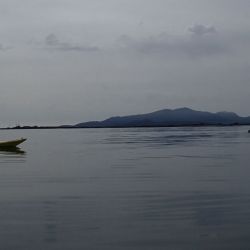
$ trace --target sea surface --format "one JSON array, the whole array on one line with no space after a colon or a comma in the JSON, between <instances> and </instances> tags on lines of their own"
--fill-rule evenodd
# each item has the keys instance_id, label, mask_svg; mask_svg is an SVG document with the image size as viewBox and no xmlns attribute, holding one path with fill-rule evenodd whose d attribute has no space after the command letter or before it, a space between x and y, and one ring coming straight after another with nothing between
<instances>
[{"instance_id":1,"label":"sea surface","mask_svg":"<svg viewBox=\"0 0 250 250\"><path fill-rule=\"evenodd\" d=\"M250 136L247 132L250 127L244 126L240 127L139 128L119 129L69 129L47 130L20 130L0 131L0 140L27 137L27 141L21 145L20 150L12 151L0 151L0 250L55 250L103 250L147 250L168 249L172 250L219 249L250 249Z\"/></svg>"}]
</instances>

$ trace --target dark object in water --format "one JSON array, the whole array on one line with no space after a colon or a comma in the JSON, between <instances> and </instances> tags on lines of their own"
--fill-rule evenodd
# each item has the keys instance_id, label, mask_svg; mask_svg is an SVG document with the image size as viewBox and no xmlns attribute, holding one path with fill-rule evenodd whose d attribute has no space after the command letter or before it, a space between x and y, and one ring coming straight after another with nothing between
<instances>
[{"instance_id":1,"label":"dark object in water","mask_svg":"<svg viewBox=\"0 0 250 250\"><path fill-rule=\"evenodd\" d=\"M250 133L250 130L248 130L248 133Z\"/></svg>"},{"instance_id":2,"label":"dark object in water","mask_svg":"<svg viewBox=\"0 0 250 250\"><path fill-rule=\"evenodd\" d=\"M22 150L18 147L0 147L0 156L3 155L24 155L26 152Z\"/></svg>"},{"instance_id":3,"label":"dark object in water","mask_svg":"<svg viewBox=\"0 0 250 250\"><path fill-rule=\"evenodd\" d=\"M17 145L18 145L27 140L28 139L22 138L19 139L10 141L0 141L0 148L5 148L9 147L10 148L17 147Z\"/></svg>"}]
</instances>

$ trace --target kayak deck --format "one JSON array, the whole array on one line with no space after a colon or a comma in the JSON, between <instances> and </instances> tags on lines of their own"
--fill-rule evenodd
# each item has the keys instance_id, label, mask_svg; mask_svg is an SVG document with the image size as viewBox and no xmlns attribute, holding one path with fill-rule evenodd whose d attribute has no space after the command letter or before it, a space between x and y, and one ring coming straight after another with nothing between
<instances>
[{"instance_id":1,"label":"kayak deck","mask_svg":"<svg viewBox=\"0 0 250 250\"><path fill-rule=\"evenodd\" d=\"M0 148L12 147L16 147L20 144L27 140L26 138L20 138L20 139L8 141L0 141Z\"/></svg>"}]
</instances>

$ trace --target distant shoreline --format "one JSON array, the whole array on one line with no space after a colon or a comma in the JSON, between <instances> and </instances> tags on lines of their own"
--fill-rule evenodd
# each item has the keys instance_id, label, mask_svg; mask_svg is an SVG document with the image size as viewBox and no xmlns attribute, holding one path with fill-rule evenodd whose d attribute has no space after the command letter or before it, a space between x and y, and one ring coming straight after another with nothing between
<instances>
[{"instance_id":1,"label":"distant shoreline","mask_svg":"<svg viewBox=\"0 0 250 250\"><path fill-rule=\"evenodd\" d=\"M0 130L42 130L46 129L50 130L57 129L93 129L112 128L165 128L184 127L227 127L246 126L250 126L250 124L188 124L184 125L174 125L154 126L117 126L89 127L66 126L24 126L8 127L0 128Z\"/></svg>"},{"instance_id":2,"label":"distant shoreline","mask_svg":"<svg viewBox=\"0 0 250 250\"><path fill-rule=\"evenodd\" d=\"M71 125L49 126L28 126L26 125L22 126L18 125L14 127L6 127L1 129L7 130L44 129L61 129L96 128L150 128L167 127L165 128L174 127L204 127L211 126L215 127L242 126L250 126L250 116L246 117L242 117L232 112L228 112L224 111L215 113L200 111L193 110L189 108L185 107L184 108L172 109L174 110L168 109L159 110L154 112L143 114L124 116L117 116L111 117L102 121L89 121Z\"/></svg>"}]
</instances>

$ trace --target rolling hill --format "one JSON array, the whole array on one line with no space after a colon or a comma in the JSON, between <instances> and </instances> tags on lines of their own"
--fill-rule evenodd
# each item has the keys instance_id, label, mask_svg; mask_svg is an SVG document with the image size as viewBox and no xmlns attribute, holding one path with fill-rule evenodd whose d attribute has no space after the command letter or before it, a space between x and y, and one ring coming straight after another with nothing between
<instances>
[{"instance_id":1,"label":"rolling hill","mask_svg":"<svg viewBox=\"0 0 250 250\"><path fill-rule=\"evenodd\" d=\"M93 121L80 123L73 126L79 128L94 128L117 127L155 127L172 126L176 126L215 125L245 125L250 124L250 117L239 117L236 113L230 112L220 112L214 113L201 111L197 111L186 107L170 110L172 109L165 109L157 111L151 113L134 115L124 116L118 116L109 118L102 121Z\"/></svg>"}]
</instances>

